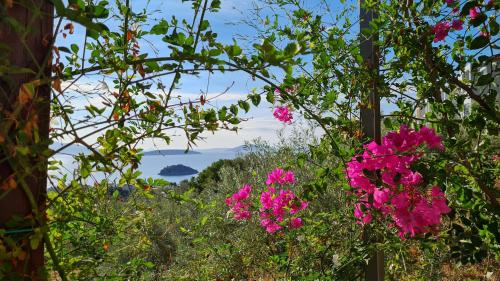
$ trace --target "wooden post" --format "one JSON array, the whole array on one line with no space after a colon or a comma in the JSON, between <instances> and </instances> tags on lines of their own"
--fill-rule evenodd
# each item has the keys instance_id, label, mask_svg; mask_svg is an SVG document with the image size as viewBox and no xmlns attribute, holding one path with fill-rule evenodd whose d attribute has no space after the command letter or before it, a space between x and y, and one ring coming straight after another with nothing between
<instances>
[{"instance_id":1,"label":"wooden post","mask_svg":"<svg viewBox=\"0 0 500 281\"><path fill-rule=\"evenodd\" d=\"M0 20L0 43L7 45L9 50L0 55L2 66L32 69L33 73L6 72L0 76L0 117L3 128L7 130L7 135L2 136L3 140L1 145L8 150L17 144L18 140L14 137L20 129L15 121L11 126L7 117L19 107L20 88L25 83L32 82L38 78L49 78L51 73L50 66L51 47L53 32L53 5L47 0L38 0L24 1L20 0L11 4L7 1L0 1L1 9L6 12L8 17L16 21L20 28L17 32L11 25ZM9 190L0 190L0 195L5 195L0 198L0 228L7 229L13 233L22 233L27 237L32 234L30 229L39 225L33 225L34 210L20 184L23 180L31 191L35 200L39 206L38 210L44 217L45 209L47 182L47 159L39 153L32 153L28 167L17 162L15 153L4 153L4 149L0 149L0 184L10 177L17 183L17 187ZM37 151L48 146L50 115L50 84L46 82L35 83L34 96L29 99L16 116L18 121L34 120L32 128L37 128L39 140L22 141L29 149L38 146ZM42 269L44 265L44 244L42 240L36 249L32 249L28 240L26 245L22 244L25 257L12 262L13 271L22 276L26 280L43 280ZM16 224L15 229L8 223L13 217L24 218L26 222ZM19 164L20 168L15 169L13 164ZM36 77L40 70L43 75Z\"/></svg>"},{"instance_id":2,"label":"wooden post","mask_svg":"<svg viewBox=\"0 0 500 281\"><path fill-rule=\"evenodd\" d=\"M371 92L369 93L368 106L360 108L360 118L364 140L374 140L379 144L381 140L380 113L380 100L377 91L377 78L379 70L379 65L378 48L374 43L377 39L376 35L366 36L360 33L360 52L365 64L367 65L372 77L371 84ZM365 281L384 281L384 254L380 251L376 251L371 257L365 271ZM364 29L370 29L370 23L376 16L376 12L372 9L367 9L364 5L366 0L360 0L360 32ZM365 233L365 241L371 242L368 228Z\"/></svg>"}]
</instances>

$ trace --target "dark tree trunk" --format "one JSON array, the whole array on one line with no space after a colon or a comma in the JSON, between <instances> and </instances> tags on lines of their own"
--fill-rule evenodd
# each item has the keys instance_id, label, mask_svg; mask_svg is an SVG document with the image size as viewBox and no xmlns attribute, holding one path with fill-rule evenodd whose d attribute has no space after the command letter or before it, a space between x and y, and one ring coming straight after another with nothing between
<instances>
[{"instance_id":1,"label":"dark tree trunk","mask_svg":"<svg viewBox=\"0 0 500 281\"><path fill-rule=\"evenodd\" d=\"M2 240L7 237L18 239L26 255L22 258L0 261L0 268L11 262L14 273L21 274L26 280L35 280L43 278L40 274L44 264L44 244L42 240L36 249L31 249L28 237L34 233L30 229L40 226L27 195L21 186L22 181L29 187L38 206L38 211L43 215L38 217L45 219L45 206L47 182L47 158L41 154L43 150L47 150L49 142L50 102L50 84L46 78L50 77L50 58L53 27L53 5L47 0L38 0L24 1L14 1L12 8L4 5L8 5L9 1L0 1L0 10L5 13L0 16L0 44L7 45L8 51L1 50L0 59L0 66L7 67L7 71L0 75L0 135L0 186L0 229L8 230ZM34 95L25 102L20 103L20 90L22 85L39 79L40 82L35 82ZM17 71L13 71L13 67L30 68L35 73L21 74ZM30 152L21 159L17 146L22 146L28 148ZM18 137L20 130L32 136L24 139ZM11 20L15 20L20 28L14 28ZM22 219L12 224L14 217ZM6 21L5 11L10 19ZM10 116L16 117L14 122Z\"/></svg>"}]
</instances>

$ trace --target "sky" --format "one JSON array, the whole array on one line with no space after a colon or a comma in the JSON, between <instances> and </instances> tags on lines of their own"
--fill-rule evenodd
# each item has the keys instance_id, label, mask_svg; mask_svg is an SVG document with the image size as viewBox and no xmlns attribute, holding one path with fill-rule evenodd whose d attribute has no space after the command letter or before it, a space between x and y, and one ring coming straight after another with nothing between
<instances>
[{"instance_id":1,"label":"sky","mask_svg":"<svg viewBox=\"0 0 500 281\"><path fill-rule=\"evenodd\" d=\"M252 106L250 112L241 116L247 120L239 125L238 133L226 131L208 132L201 135L203 139L197 142L197 149L236 147L257 138L273 143L277 141L278 130L285 135L290 134L295 130L307 125L296 113L294 122L290 125L283 124L274 118L272 114L273 106L264 100L258 108ZM208 75L204 73L197 77L184 75L178 89L174 91L174 96L182 96L183 100L196 99L203 92L207 92L209 97L223 92L227 89L227 93L219 97L212 102L211 106L219 107L236 102L252 91L263 86L261 82L252 80L247 74L240 72L223 74L217 73ZM223 0L220 12L207 15L212 30L219 34L218 39L224 43L230 43L235 36L247 38L252 38L256 36L256 31L242 22L255 7L252 0ZM149 1L141 0L131 0L133 10L145 9L154 12L149 23L153 24L163 18L169 20L172 14L180 18L191 19L192 13L189 2L183 2L179 0L153 0ZM99 107L103 100L94 94L112 86L111 81L93 76L82 78L69 89L84 91L86 95L68 93L65 97L70 104L78 108L93 104ZM168 145L160 141L149 140L140 144L144 150L172 148L186 148L187 142L182 132L173 130L171 134L173 135L172 142ZM81 26L75 25L75 33L64 39L60 35L55 44L61 46L69 46L73 43L81 45L84 37L84 30ZM150 57L157 56L151 51L156 50L161 54L167 47L165 43L161 41L161 36L151 37L149 44L141 46L141 52L151 52ZM303 2L312 7L319 7L324 0L308 0ZM88 142L93 142L99 134L94 134L87 139ZM92 128L81 132L82 135L92 132ZM82 117L78 112L73 116L77 119ZM172 78L167 77L165 82ZM71 141L66 139L61 142ZM62 87L70 85L66 83ZM57 126L57 120L53 124ZM334 11L330 11L333 16ZM113 29L113 24L109 24ZM143 27L147 29L151 27Z\"/></svg>"}]
</instances>

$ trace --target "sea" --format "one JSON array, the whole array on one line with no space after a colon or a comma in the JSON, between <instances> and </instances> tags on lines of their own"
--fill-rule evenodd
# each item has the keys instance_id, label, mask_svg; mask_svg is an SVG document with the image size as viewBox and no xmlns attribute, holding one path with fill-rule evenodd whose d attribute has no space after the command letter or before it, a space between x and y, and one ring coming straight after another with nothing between
<instances>
[{"instance_id":1,"label":"sea","mask_svg":"<svg viewBox=\"0 0 500 281\"><path fill-rule=\"evenodd\" d=\"M139 178L161 178L173 183L178 183L184 180L188 180L198 174L179 176L163 176L159 175L160 171L166 166L180 164L190 167L200 172L216 161L222 159L233 159L245 153L242 149L236 148L228 149L213 149L201 150L199 154L190 153L184 154L184 153L172 155L144 155L138 170L142 173ZM64 174L68 174L68 179L77 176L74 171L78 171L78 165L75 161L73 155L61 153L54 156L51 160L61 161L61 164L58 170L49 170L49 175L60 177ZM116 179L118 175L106 175L95 171L88 180L98 181L106 179L112 181Z\"/></svg>"}]
</instances>

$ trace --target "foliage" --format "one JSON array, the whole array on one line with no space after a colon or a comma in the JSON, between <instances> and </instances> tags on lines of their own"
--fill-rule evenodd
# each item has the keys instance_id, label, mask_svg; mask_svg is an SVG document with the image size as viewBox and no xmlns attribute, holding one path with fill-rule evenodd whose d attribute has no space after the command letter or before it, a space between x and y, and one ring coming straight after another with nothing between
<instances>
[{"instance_id":1,"label":"foliage","mask_svg":"<svg viewBox=\"0 0 500 281\"><path fill-rule=\"evenodd\" d=\"M0 7L0 32L8 31L35 66L16 62L13 44L0 43L0 200L5 201L15 195L27 202L29 212L10 216L0 227L0 278L15 278L29 263L31 251L45 247L50 258L46 272L24 272L32 277L58 273L60 279L145 279L164 278L191 280L272 279L332 280L359 277L370 253L377 249L387 251L388 273L393 278L437 279L442 273L435 264L485 263L500 256L498 181L500 175L498 82L498 3L494 1L363 1L362 11L373 10L376 16L367 29L356 29L359 18L354 0L331 6L323 0L316 6L294 0L259 0L247 24L256 28L259 37L243 49L243 42L221 43L206 16L220 10L220 0L190 0L192 19L171 15L157 20L151 11L134 8L132 1L39 1L45 8L22 1L3 1ZM344 176L349 159L361 152L364 142L360 112L377 106L368 97L374 91L389 107L381 117L385 132L398 130L403 123L412 128L432 127L443 139L445 152L429 157L426 162L412 163L425 180L442 187L452 212L443 221L439 239L423 235L407 240L396 238L379 225L371 229L377 240L362 239L363 229L354 223L354 199L344 191L355 191ZM260 104L262 95L274 106L274 117L287 124L302 116L323 131L320 140L271 150L265 146L239 160L218 163L174 191L162 180L142 178L138 167L142 157L141 142L153 139L169 144L176 131L185 134L188 149L206 132L220 130L237 131L241 114ZM243 225L224 216L223 200L246 182L255 187L275 166L295 171L298 184L294 193L311 203L302 216L304 226L278 237L270 236L254 224ZM230 73L243 72L264 84L261 91L256 90L229 106L214 107L205 92L196 100L184 101L174 96L184 77L208 73ZM81 144L91 152L76 154L77 169L66 174L63 164L49 159L73 144ZM50 17L52 3L56 13L54 34L39 34L44 31L11 15L17 10L32 14L35 21ZM373 38L374 60L366 61L358 41ZM93 74L101 78L100 87L88 90L76 88ZM82 42L66 43L77 27L85 30ZM44 47L45 54L30 53L35 36ZM163 46L159 49L147 45L152 38L161 39ZM56 140L68 143L52 151L48 146ZM51 189L46 199L41 188L48 180ZM134 186L125 197L117 187ZM62 172L47 178L47 169ZM73 101L82 98L95 101L82 104ZM115 184L98 178L116 178ZM405 268L409 255L413 265Z\"/></svg>"},{"instance_id":2,"label":"foliage","mask_svg":"<svg viewBox=\"0 0 500 281\"><path fill-rule=\"evenodd\" d=\"M354 29L354 2L347 2L343 9L332 17L336 4L309 5L300 1L263 1L251 20L261 36L267 36L278 47L298 40L304 48L303 53L312 57L311 64L303 58L301 67L281 81L279 88L294 88L293 94L281 91L279 98L292 105L324 130L322 145L345 164L360 146L355 138L363 135L359 129L359 110L375 106L369 102L367 93L375 90L382 100L391 106L391 112L381 115L385 131L396 130L404 123L416 128L425 125L430 126L442 135L446 152L440 157L435 157L429 165L432 169L422 176L444 185L451 209L452 226L442 234L453 247L452 259L462 262L479 261L487 256L499 256L498 206L498 164L495 157L498 153L499 114L498 99L498 64L495 52L498 48L497 5L492 0L486 3L475 1L460 2L454 1L449 5L439 1L406 2L388 1L381 3L366 1L363 8L376 10L377 18L358 34ZM450 22L458 18L464 20L463 32L450 34L443 40L434 40L436 23ZM360 52L359 39L374 36L374 46L380 71L373 71L374 66L364 61ZM343 170L327 171L322 167L317 170L325 173L310 184L320 191L327 175L333 180L343 177ZM479 11L477 16L469 17L470 8ZM452 13L453 8L458 8L459 13Z\"/></svg>"}]
</instances>

